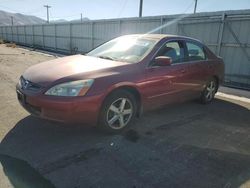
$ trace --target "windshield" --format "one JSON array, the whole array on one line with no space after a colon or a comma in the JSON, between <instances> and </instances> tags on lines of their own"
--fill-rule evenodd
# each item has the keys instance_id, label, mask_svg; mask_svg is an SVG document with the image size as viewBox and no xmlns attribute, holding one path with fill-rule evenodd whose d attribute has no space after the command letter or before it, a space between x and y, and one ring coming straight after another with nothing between
<instances>
[{"instance_id":1,"label":"windshield","mask_svg":"<svg viewBox=\"0 0 250 188\"><path fill-rule=\"evenodd\" d=\"M134 63L138 62L144 58L152 49L154 46L156 42L155 40L136 37L134 36L123 36L125 37L120 37L112 40L104 44L89 52L87 55L111 60L128 62L130 63Z\"/></svg>"}]
</instances>

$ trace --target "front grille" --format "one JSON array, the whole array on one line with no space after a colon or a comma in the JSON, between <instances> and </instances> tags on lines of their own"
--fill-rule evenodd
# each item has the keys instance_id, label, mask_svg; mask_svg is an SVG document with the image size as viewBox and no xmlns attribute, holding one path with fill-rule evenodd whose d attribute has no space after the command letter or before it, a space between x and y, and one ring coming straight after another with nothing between
<instances>
[{"instance_id":1,"label":"front grille","mask_svg":"<svg viewBox=\"0 0 250 188\"><path fill-rule=\"evenodd\" d=\"M20 87L24 90L29 90L35 92L37 92L41 90L42 88L41 86L30 81L26 79L22 76L20 78Z\"/></svg>"}]
</instances>

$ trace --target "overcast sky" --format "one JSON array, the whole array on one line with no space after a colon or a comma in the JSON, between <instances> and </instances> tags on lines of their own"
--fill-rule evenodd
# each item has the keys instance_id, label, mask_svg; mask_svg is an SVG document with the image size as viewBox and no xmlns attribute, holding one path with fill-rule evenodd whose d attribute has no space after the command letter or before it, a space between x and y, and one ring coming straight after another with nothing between
<instances>
[{"instance_id":1,"label":"overcast sky","mask_svg":"<svg viewBox=\"0 0 250 188\"><path fill-rule=\"evenodd\" d=\"M42 6L46 4L51 5L50 14L51 20L56 19L65 19L69 20L74 19L79 19L82 12L83 16L92 19L106 19L111 18L130 17L134 17L138 16L139 0L69 0L9 0L0 0L0 10L11 12L17 12L37 16L46 19L46 9ZM189 13L193 12L194 4L194 0L144 0L143 16L164 15L174 14ZM197 12L219 11L222 10L250 9L250 0L198 0Z\"/></svg>"}]
</instances>

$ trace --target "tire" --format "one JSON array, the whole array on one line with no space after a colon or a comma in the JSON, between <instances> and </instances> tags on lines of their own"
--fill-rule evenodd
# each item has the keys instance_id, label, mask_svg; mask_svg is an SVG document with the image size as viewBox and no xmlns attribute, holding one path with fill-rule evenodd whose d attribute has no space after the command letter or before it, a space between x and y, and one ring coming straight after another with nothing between
<instances>
[{"instance_id":1,"label":"tire","mask_svg":"<svg viewBox=\"0 0 250 188\"><path fill-rule=\"evenodd\" d=\"M207 83L202 93L201 94L201 103L206 104L210 103L214 98L216 91L217 93L217 88L218 86L217 81L213 78L214 79L210 79Z\"/></svg>"},{"instance_id":2,"label":"tire","mask_svg":"<svg viewBox=\"0 0 250 188\"><path fill-rule=\"evenodd\" d=\"M110 94L105 100L102 106L101 113L100 112L98 127L107 132L113 133L117 133L121 132L129 127L135 118L136 113L138 108L137 105L136 100L133 94L125 90L117 90Z\"/></svg>"}]
</instances>

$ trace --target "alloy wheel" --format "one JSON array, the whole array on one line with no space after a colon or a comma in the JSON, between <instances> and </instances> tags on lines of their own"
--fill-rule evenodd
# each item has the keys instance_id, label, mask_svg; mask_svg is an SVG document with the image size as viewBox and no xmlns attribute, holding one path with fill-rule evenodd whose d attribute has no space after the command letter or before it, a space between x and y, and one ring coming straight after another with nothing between
<instances>
[{"instance_id":1,"label":"alloy wheel","mask_svg":"<svg viewBox=\"0 0 250 188\"><path fill-rule=\"evenodd\" d=\"M133 114L133 106L131 102L128 98L119 98L112 103L108 109L106 118L109 126L113 129L120 129L126 126L130 120Z\"/></svg>"},{"instance_id":2,"label":"alloy wheel","mask_svg":"<svg viewBox=\"0 0 250 188\"><path fill-rule=\"evenodd\" d=\"M216 85L214 81L210 81L206 88L206 91L205 96L207 100L207 101L211 101L213 98L215 94L216 89Z\"/></svg>"}]
</instances>

